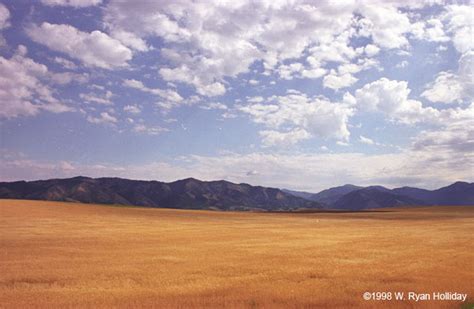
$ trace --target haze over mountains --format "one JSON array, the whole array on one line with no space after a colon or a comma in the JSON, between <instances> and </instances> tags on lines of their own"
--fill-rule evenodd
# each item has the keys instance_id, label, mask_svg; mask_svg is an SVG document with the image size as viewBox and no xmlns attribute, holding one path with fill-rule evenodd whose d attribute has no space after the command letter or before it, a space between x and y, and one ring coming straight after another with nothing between
<instances>
[{"instance_id":1,"label":"haze over mountains","mask_svg":"<svg viewBox=\"0 0 474 309\"><path fill-rule=\"evenodd\" d=\"M144 206L151 207L191 209L287 211L291 210L324 209L357 210L403 206L452 205L474 205L474 183L460 182L435 190L429 190L410 187L405 187L390 189L380 186L363 187L352 185L346 185L332 188L316 193L302 192L242 184L237 184L226 181L205 181L189 178L168 183L156 181L145 181L116 178L101 178L76 177L65 179L55 179L34 181L0 182L0 198L45 200Z\"/></svg>"}]
</instances>

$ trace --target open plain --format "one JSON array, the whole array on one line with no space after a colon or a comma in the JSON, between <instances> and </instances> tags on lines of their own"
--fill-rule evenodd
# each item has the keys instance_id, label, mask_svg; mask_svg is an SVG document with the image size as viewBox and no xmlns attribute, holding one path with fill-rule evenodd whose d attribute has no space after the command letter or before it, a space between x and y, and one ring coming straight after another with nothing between
<instances>
[{"instance_id":1,"label":"open plain","mask_svg":"<svg viewBox=\"0 0 474 309\"><path fill-rule=\"evenodd\" d=\"M262 213L172 210L19 200L0 200L0 308L33 307L37 308L100 307L215 308L348 308L352 307L387 308L461 308L458 301L416 301L406 299L408 293L456 292L469 294L467 302L474 302L474 207L444 207L387 209L370 212L312 213ZM363 292L405 292L405 300L364 301Z\"/></svg>"}]
</instances>

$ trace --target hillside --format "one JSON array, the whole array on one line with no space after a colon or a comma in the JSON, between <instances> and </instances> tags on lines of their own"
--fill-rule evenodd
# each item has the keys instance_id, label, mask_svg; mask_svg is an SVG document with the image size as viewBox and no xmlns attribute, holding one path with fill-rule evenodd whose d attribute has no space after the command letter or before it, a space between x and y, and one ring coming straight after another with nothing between
<instances>
[{"instance_id":1,"label":"hillside","mask_svg":"<svg viewBox=\"0 0 474 309\"><path fill-rule=\"evenodd\" d=\"M425 205L425 202L401 195L398 195L391 192L384 191L379 188L368 187L351 192L341 197L331 205L332 208L337 209L355 210L368 209L393 207L408 206L416 206Z\"/></svg>"},{"instance_id":2,"label":"hillside","mask_svg":"<svg viewBox=\"0 0 474 309\"><path fill-rule=\"evenodd\" d=\"M362 188L362 187L349 184L344 185L327 189L315 194L312 194L309 199L321 203L328 205L330 205L337 201L338 199L347 194Z\"/></svg>"},{"instance_id":3,"label":"hillside","mask_svg":"<svg viewBox=\"0 0 474 309\"><path fill-rule=\"evenodd\" d=\"M303 209L324 209L357 210L403 206L456 205L474 205L474 183L458 182L436 190L429 190L410 187L405 187L390 189L380 186L361 187L349 184L324 190L318 193L301 192L243 184L238 184L226 181L202 181L192 178L184 179L168 183L156 181L146 181L115 178L91 178L78 176L73 178L30 181L0 182L0 198L41 200L128 205L164 208L195 209L284 211Z\"/></svg>"},{"instance_id":4,"label":"hillside","mask_svg":"<svg viewBox=\"0 0 474 309\"><path fill-rule=\"evenodd\" d=\"M58 201L70 201L88 203L131 205L166 208L197 209L242 210L254 209L267 210L289 210L305 208L322 208L319 203L303 199L284 192L278 189L242 184L237 184L225 181L212 181L208 182L190 178L168 183L153 181L143 181L114 178L100 178L76 177L67 179L53 179L27 182L23 181L6 183L0 183L0 198L26 199Z\"/></svg>"},{"instance_id":5,"label":"hillside","mask_svg":"<svg viewBox=\"0 0 474 309\"><path fill-rule=\"evenodd\" d=\"M310 200L323 204L325 208L349 210L359 210L373 208L397 207L402 206L443 205L447 206L454 205L463 206L470 205L474 205L474 183L459 182L434 190L429 190L411 187L402 187L393 189L389 189L382 186L375 186L363 187L352 185L346 185L327 189L317 193L313 193L293 191L288 191L295 195L304 197Z\"/></svg>"}]
</instances>

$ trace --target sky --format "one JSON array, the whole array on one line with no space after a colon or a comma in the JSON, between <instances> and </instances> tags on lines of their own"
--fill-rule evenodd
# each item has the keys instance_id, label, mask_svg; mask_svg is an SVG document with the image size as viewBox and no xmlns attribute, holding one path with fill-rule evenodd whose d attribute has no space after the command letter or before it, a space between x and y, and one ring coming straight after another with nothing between
<instances>
[{"instance_id":1,"label":"sky","mask_svg":"<svg viewBox=\"0 0 474 309\"><path fill-rule=\"evenodd\" d=\"M5 181L72 177L77 175L169 181L190 177L206 180L221 180L315 192L329 187L350 183L359 185L410 186L437 188L459 180L473 181L474 169L474 42L473 38L474 6L468 2L418 1L218 1L0 0L0 180Z\"/></svg>"}]
</instances>

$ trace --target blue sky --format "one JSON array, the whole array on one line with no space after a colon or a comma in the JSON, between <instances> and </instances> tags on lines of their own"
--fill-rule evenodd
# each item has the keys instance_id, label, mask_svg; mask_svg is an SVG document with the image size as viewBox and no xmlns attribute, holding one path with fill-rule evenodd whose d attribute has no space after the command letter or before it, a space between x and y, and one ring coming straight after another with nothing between
<instances>
[{"instance_id":1,"label":"blue sky","mask_svg":"<svg viewBox=\"0 0 474 309\"><path fill-rule=\"evenodd\" d=\"M97 177L108 176L169 181L187 177L209 180L217 179L311 191L348 183L363 185L378 184L394 187L404 185L434 188L459 180L472 181L474 166L473 7L466 2L418 1L355 1L335 2L276 1L224 2L68 0L4 1L0 2L0 80L1 180L37 179L83 175Z\"/></svg>"}]
</instances>

